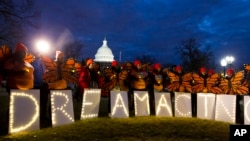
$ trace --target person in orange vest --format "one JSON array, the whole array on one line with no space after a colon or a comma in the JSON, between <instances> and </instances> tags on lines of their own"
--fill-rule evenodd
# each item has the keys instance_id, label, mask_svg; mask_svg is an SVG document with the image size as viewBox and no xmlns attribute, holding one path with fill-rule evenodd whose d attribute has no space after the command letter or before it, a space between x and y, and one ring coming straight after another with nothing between
<instances>
[{"instance_id":1,"label":"person in orange vest","mask_svg":"<svg viewBox=\"0 0 250 141\"><path fill-rule=\"evenodd\" d=\"M135 60L134 63L134 70L133 68L130 74L131 80L131 84L132 90L147 90L147 82L148 72L144 71L146 70L142 68L142 64L139 60Z\"/></svg>"},{"instance_id":2,"label":"person in orange vest","mask_svg":"<svg viewBox=\"0 0 250 141\"><path fill-rule=\"evenodd\" d=\"M109 74L113 76L110 76L110 80L112 80L112 84L110 88L117 89L115 90L120 90L119 79L119 75L121 71L121 68L119 64L115 59L114 62L113 60L111 65L112 73L113 74Z\"/></svg>"},{"instance_id":3,"label":"person in orange vest","mask_svg":"<svg viewBox=\"0 0 250 141\"><path fill-rule=\"evenodd\" d=\"M148 77L148 73L145 68L144 69L142 64L139 60L135 60L133 64L133 69L131 71L129 75L130 85L131 85L130 89L128 93L128 96L130 103L129 102L131 110L134 110L134 96L133 98L134 94L134 91L147 91L148 89L147 84L148 86L148 81L147 83Z\"/></svg>"},{"instance_id":4,"label":"person in orange vest","mask_svg":"<svg viewBox=\"0 0 250 141\"><path fill-rule=\"evenodd\" d=\"M149 76L148 87L149 96L150 108L150 113L151 115L155 115L155 92L159 92L163 90L163 80L162 67L160 63L156 63L152 65L151 70L148 75Z\"/></svg>"},{"instance_id":5,"label":"person in orange vest","mask_svg":"<svg viewBox=\"0 0 250 141\"><path fill-rule=\"evenodd\" d=\"M4 71L6 75L6 81L7 79L6 88L9 93L10 89L16 89L25 90L32 89L34 86L34 67L29 63L24 60L25 58L28 53L28 48L23 44L22 43L18 43L15 48L15 50L13 56L7 60L4 64Z\"/></svg>"},{"instance_id":6,"label":"person in orange vest","mask_svg":"<svg viewBox=\"0 0 250 141\"><path fill-rule=\"evenodd\" d=\"M130 85L131 87L130 82L129 78L130 74L130 73L133 67L133 64L130 62L126 62L122 65L121 70L119 74L119 76L118 80L119 78L119 82L120 90L123 91L129 91L130 89Z\"/></svg>"},{"instance_id":7,"label":"person in orange vest","mask_svg":"<svg viewBox=\"0 0 250 141\"><path fill-rule=\"evenodd\" d=\"M163 89L163 79L162 68L161 64L157 63L153 65L153 77L154 75L153 83L154 91L162 91Z\"/></svg>"}]
</instances>

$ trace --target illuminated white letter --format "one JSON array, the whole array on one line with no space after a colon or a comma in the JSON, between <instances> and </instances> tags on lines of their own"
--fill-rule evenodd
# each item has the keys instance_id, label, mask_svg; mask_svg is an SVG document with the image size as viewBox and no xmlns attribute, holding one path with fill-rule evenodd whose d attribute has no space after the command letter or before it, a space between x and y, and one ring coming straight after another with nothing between
<instances>
[{"instance_id":1,"label":"illuminated white letter","mask_svg":"<svg viewBox=\"0 0 250 141\"><path fill-rule=\"evenodd\" d=\"M192 117L191 106L191 94L189 93L184 93L176 92L175 95L175 116L178 117Z\"/></svg>"},{"instance_id":2,"label":"illuminated white letter","mask_svg":"<svg viewBox=\"0 0 250 141\"><path fill-rule=\"evenodd\" d=\"M71 90L51 90L51 103L52 119L52 123L53 127L70 123L74 122L73 104L72 101L72 94Z\"/></svg>"},{"instance_id":3,"label":"illuminated white letter","mask_svg":"<svg viewBox=\"0 0 250 141\"><path fill-rule=\"evenodd\" d=\"M129 117L128 107L128 103L127 92L125 91L111 91L111 116L114 117Z\"/></svg>"},{"instance_id":4,"label":"illuminated white letter","mask_svg":"<svg viewBox=\"0 0 250 141\"><path fill-rule=\"evenodd\" d=\"M236 95L217 95L216 101L216 105L215 120L228 122L235 123L236 111Z\"/></svg>"},{"instance_id":5,"label":"illuminated white letter","mask_svg":"<svg viewBox=\"0 0 250 141\"><path fill-rule=\"evenodd\" d=\"M209 119L214 119L215 107L215 94L209 93L198 93L197 96L197 116L198 118Z\"/></svg>"},{"instance_id":6,"label":"illuminated white letter","mask_svg":"<svg viewBox=\"0 0 250 141\"><path fill-rule=\"evenodd\" d=\"M82 106L81 119L90 118L98 117L100 101L101 93L101 89L85 89L84 92Z\"/></svg>"},{"instance_id":7,"label":"illuminated white letter","mask_svg":"<svg viewBox=\"0 0 250 141\"><path fill-rule=\"evenodd\" d=\"M155 104L156 116L172 116L172 109L171 102L170 93L165 93L155 92Z\"/></svg>"},{"instance_id":8,"label":"illuminated white letter","mask_svg":"<svg viewBox=\"0 0 250 141\"><path fill-rule=\"evenodd\" d=\"M134 97L135 111L135 115L138 116L146 116L150 114L149 103L148 92L146 91L134 91Z\"/></svg>"},{"instance_id":9,"label":"illuminated white letter","mask_svg":"<svg viewBox=\"0 0 250 141\"><path fill-rule=\"evenodd\" d=\"M39 119L40 111L40 106L39 108L40 102L40 91L38 90L29 90L25 91L19 90L11 90L10 98L10 102L9 127L9 133L13 133L25 131L30 131L39 129L40 117Z\"/></svg>"}]
</instances>

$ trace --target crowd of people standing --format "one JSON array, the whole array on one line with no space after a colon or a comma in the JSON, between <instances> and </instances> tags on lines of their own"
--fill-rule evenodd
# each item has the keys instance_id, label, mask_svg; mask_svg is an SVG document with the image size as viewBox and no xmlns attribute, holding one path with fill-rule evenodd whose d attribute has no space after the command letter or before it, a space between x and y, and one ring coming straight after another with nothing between
<instances>
[{"instance_id":1,"label":"crowd of people standing","mask_svg":"<svg viewBox=\"0 0 250 141\"><path fill-rule=\"evenodd\" d=\"M231 67L227 70L225 75L221 75L220 73L216 73L211 69L208 70L206 67L202 67L195 72L185 72L181 66L163 67L160 63L150 64L143 63L139 60L135 60L132 62L128 62L120 63L116 61L113 61L110 66L102 67L99 63L94 61L92 58L88 58L78 65L75 59L65 59L62 52L58 51L55 60L45 56L41 56L41 59L46 67L42 77L44 82L41 91L42 111L46 110L46 107L49 96L49 90L55 89L59 90L67 89L69 82L74 85L73 94L76 99L82 100L85 89L96 88L101 89L101 96L109 98L111 90L127 91L130 110L133 110L134 100L133 96L135 91L147 91L149 96L150 108L151 113L154 114L154 96L155 92L170 92L172 96L176 92L187 92L192 94L201 93L228 94L237 95L248 95L249 93L250 76L248 72L250 71L250 65L246 65L242 71L235 72ZM27 61L29 52L26 46L22 43L18 43L15 48L14 53L12 53L10 49L5 46L1 46L1 51L8 51L9 56L7 56L0 58L3 65L1 67L1 71L4 77L0 79L7 79L6 88L9 93L11 89L15 89L26 90L34 88L34 67L30 64L33 60Z\"/></svg>"}]
</instances>

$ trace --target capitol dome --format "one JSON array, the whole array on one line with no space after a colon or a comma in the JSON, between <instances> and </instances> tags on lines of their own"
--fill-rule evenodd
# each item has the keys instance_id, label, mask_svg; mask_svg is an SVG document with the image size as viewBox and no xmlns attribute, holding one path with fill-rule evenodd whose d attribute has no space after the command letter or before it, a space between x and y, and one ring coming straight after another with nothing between
<instances>
[{"instance_id":1,"label":"capitol dome","mask_svg":"<svg viewBox=\"0 0 250 141\"><path fill-rule=\"evenodd\" d=\"M112 53L111 49L108 47L106 37L103 41L103 45L98 49L96 55L95 53L95 57L94 61L97 62L110 62L114 61L114 55Z\"/></svg>"}]
</instances>

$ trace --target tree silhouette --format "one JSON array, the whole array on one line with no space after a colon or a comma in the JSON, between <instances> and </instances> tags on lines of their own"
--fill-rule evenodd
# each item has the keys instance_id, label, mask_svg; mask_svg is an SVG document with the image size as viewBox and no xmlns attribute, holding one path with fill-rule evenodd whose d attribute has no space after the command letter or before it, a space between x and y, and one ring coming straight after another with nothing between
<instances>
[{"instance_id":1,"label":"tree silhouette","mask_svg":"<svg viewBox=\"0 0 250 141\"><path fill-rule=\"evenodd\" d=\"M84 45L82 41L80 40L75 40L70 42L69 42L63 46L62 51L63 53L64 51L65 57L66 58L74 58L78 60L80 60L84 57L82 56L81 55L82 52L81 52L84 47Z\"/></svg>"},{"instance_id":2,"label":"tree silhouette","mask_svg":"<svg viewBox=\"0 0 250 141\"><path fill-rule=\"evenodd\" d=\"M34 22L33 18L37 18L40 17L40 12L39 12L35 9L34 8L34 0L21 0L17 1L13 0L0 0L0 25L1 23L0 30L0 43L3 44L7 44L10 46L16 44L16 42L22 41L25 37L25 31L30 27L35 28L39 28L38 24Z\"/></svg>"},{"instance_id":3,"label":"tree silhouette","mask_svg":"<svg viewBox=\"0 0 250 141\"><path fill-rule=\"evenodd\" d=\"M194 72L199 70L199 68L203 66L208 68L212 68L215 69L216 65L217 64L214 64L213 58L214 56L212 51L209 45L202 46L193 38L191 38L181 42L181 45L176 47L177 52L180 56L181 62L182 60L182 65L185 71L190 71Z\"/></svg>"},{"instance_id":4,"label":"tree silhouette","mask_svg":"<svg viewBox=\"0 0 250 141\"><path fill-rule=\"evenodd\" d=\"M143 64L152 64L157 62L155 58L152 56L143 54L143 55L135 57L136 60L140 60Z\"/></svg>"}]
</instances>

